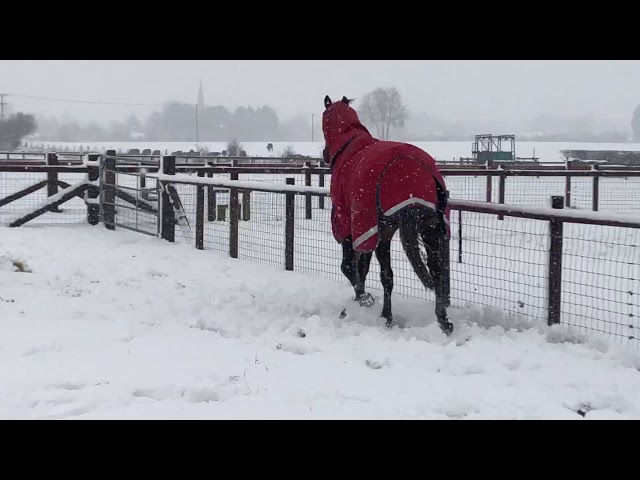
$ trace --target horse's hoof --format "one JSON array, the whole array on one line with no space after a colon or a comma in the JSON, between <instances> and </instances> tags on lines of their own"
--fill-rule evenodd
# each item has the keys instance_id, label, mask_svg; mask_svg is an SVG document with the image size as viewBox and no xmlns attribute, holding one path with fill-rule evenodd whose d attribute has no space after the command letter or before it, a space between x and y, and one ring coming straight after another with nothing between
<instances>
[{"instance_id":1,"label":"horse's hoof","mask_svg":"<svg viewBox=\"0 0 640 480\"><path fill-rule=\"evenodd\" d=\"M448 336L452 333L454 328L452 323L450 321L446 320L443 322L439 321L439 325L444 334Z\"/></svg>"},{"instance_id":2,"label":"horse's hoof","mask_svg":"<svg viewBox=\"0 0 640 480\"><path fill-rule=\"evenodd\" d=\"M393 326L393 322L391 320L387 320L385 324L385 327L388 328L392 328Z\"/></svg>"},{"instance_id":3,"label":"horse's hoof","mask_svg":"<svg viewBox=\"0 0 640 480\"><path fill-rule=\"evenodd\" d=\"M365 293L356 299L361 307L371 308L374 305L375 301L373 296L369 293Z\"/></svg>"}]
</instances>

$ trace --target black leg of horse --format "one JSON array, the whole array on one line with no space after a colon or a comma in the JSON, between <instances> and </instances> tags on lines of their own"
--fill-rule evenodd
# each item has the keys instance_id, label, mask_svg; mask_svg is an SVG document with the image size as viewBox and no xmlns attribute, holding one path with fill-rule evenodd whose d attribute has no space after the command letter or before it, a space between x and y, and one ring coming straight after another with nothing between
<instances>
[{"instance_id":1,"label":"black leg of horse","mask_svg":"<svg viewBox=\"0 0 640 480\"><path fill-rule=\"evenodd\" d=\"M370 307L373 303L373 297L369 294L365 292L365 288L366 278L369 270L372 253L355 253L350 236L342 242L343 254L341 269L343 273L350 282L354 289L356 298L360 305Z\"/></svg>"},{"instance_id":2,"label":"black leg of horse","mask_svg":"<svg viewBox=\"0 0 640 480\"><path fill-rule=\"evenodd\" d=\"M391 239L393 235L393 230L389 236L389 233L382 231L380 237L380 241L376 249L376 256L381 268L381 281L384 292L384 301L381 316L386 319L386 326L391 328L393 319L391 303L391 296L394 284L393 283L393 271L391 265L391 258L390 254L391 248Z\"/></svg>"},{"instance_id":3,"label":"black leg of horse","mask_svg":"<svg viewBox=\"0 0 640 480\"><path fill-rule=\"evenodd\" d=\"M355 287L356 298L360 305L364 307L369 307L373 306L374 302L373 296L365 291L366 279L369 271L372 254L371 252L364 253L356 252L357 275L357 279Z\"/></svg>"},{"instance_id":4,"label":"black leg of horse","mask_svg":"<svg viewBox=\"0 0 640 480\"><path fill-rule=\"evenodd\" d=\"M453 330L453 325L448 318L447 312L447 308L450 304L449 293L449 243L448 239L434 228L427 233L423 233L423 240L427 250L427 266L435 283L436 307L435 311L438 322L443 332L447 335L451 334Z\"/></svg>"},{"instance_id":5,"label":"black leg of horse","mask_svg":"<svg viewBox=\"0 0 640 480\"><path fill-rule=\"evenodd\" d=\"M341 270L345 276L349 281L355 289L357 279L356 264L355 252L352 245L351 237L348 237L341 243L343 252L342 259Z\"/></svg>"}]
</instances>

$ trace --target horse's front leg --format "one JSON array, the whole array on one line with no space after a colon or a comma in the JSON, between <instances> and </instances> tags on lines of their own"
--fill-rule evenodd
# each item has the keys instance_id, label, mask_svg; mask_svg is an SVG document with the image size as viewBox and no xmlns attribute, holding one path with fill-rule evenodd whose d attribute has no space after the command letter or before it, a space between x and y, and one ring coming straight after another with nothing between
<instances>
[{"instance_id":1,"label":"horse's front leg","mask_svg":"<svg viewBox=\"0 0 640 480\"><path fill-rule=\"evenodd\" d=\"M371 307L374 303L374 299L372 295L365 291L366 280L369 270L372 257L372 252L356 252L356 283L354 287L356 295L356 300L359 302L360 306L367 307Z\"/></svg>"},{"instance_id":2,"label":"horse's front leg","mask_svg":"<svg viewBox=\"0 0 640 480\"><path fill-rule=\"evenodd\" d=\"M371 258L371 254L367 254L357 253L354 251L351 237L347 237L342 243L343 254L342 259L341 270L345 276L349 281L354 289L357 301L363 306L367 306L373 299L370 294L365 293L365 287L366 279L369 268Z\"/></svg>"}]
</instances>

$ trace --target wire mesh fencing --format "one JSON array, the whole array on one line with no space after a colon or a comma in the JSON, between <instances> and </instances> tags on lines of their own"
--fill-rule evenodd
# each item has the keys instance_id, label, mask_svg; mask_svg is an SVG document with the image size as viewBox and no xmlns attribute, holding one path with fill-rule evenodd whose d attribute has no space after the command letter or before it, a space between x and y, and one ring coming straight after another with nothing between
<instances>
[{"instance_id":1,"label":"wire mesh fencing","mask_svg":"<svg viewBox=\"0 0 640 480\"><path fill-rule=\"evenodd\" d=\"M450 262L451 278L451 301L453 308L471 305L497 308L515 315L548 322L551 297L550 219L536 218L534 209L531 218L510 217L508 208L502 208L502 214L471 211L454 204L451 219ZM562 322L584 330L612 335L617 341L639 347L640 309L637 298L640 293L640 228L574 224L570 217L564 218L559 213L564 228L560 270L560 314ZM287 250L287 195L282 192L245 190L240 182L238 193L237 227L238 258L285 269ZM309 208L308 194L293 195L293 271L317 277L348 283L340 269L342 254L341 246L334 240L331 229L331 200L325 196L322 210L315 201ZM211 218L209 192L205 195L203 247L229 255L232 235L231 196L228 188L214 187L215 191L215 217ZM434 299L432 292L426 291L411 267L397 235L392 241L392 265L394 272L394 294L430 301ZM191 226L195 225L197 187L193 185L177 185ZM367 289L381 291L380 269L374 255L367 281Z\"/></svg>"},{"instance_id":2,"label":"wire mesh fencing","mask_svg":"<svg viewBox=\"0 0 640 480\"><path fill-rule=\"evenodd\" d=\"M618 177L602 177L599 181L598 211L640 214L640 177L620 176Z\"/></svg>"},{"instance_id":3,"label":"wire mesh fencing","mask_svg":"<svg viewBox=\"0 0 640 480\"><path fill-rule=\"evenodd\" d=\"M101 157L100 190L101 221L111 227L119 227L149 235L158 235L160 226L159 213L159 192L157 180L153 177L147 178L144 168L131 167L123 168L116 157Z\"/></svg>"},{"instance_id":4,"label":"wire mesh fencing","mask_svg":"<svg viewBox=\"0 0 640 480\"><path fill-rule=\"evenodd\" d=\"M509 312L547 321L547 287L548 225L542 221L509 217L499 220L497 215L454 210L451 217L451 294L452 304L461 307L468 303L474 305L496 307Z\"/></svg>"},{"instance_id":5,"label":"wire mesh fencing","mask_svg":"<svg viewBox=\"0 0 640 480\"><path fill-rule=\"evenodd\" d=\"M564 228L562 286L563 295L562 312L563 323L587 330L605 333L613 337L620 343L629 343L640 347L640 229L606 226L566 224Z\"/></svg>"},{"instance_id":6,"label":"wire mesh fencing","mask_svg":"<svg viewBox=\"0 0 640 480\"><path fill-rule=\"evenodd\" d=\"M57 193L70 186L85 180L87 174L77 173L56 173L52 177L45 172L30 171L27 166L23 172L0 170L0 225L7 225L16 219L36 210L53 194ZM40 216L31 220L30 224L46 225L55 224L72 224L86 222L87 216L87 208L82 197L74 197L58 207L54 208Z\"/></svg>"}]
</instances>

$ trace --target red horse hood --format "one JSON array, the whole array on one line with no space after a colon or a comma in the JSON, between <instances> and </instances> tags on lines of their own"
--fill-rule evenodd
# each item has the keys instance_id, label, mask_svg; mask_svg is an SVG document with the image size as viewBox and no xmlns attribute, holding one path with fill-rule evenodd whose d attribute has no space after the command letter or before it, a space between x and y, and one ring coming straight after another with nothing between
<instances>
[{"instance_id":1,"label":"red horse hood","mask_svg":"<svg viewBox=\"0 0 640 480\"><path fill-rule=\"evenodd\" d=\"M347 142L357 136L363 135L372 138L370 133L360 121L356 111L341 100L330 105L325 111L323 115L322 126L326 144L329 164L331 165L337 152L347 144Z\"/></svg>"}]
</instances>

